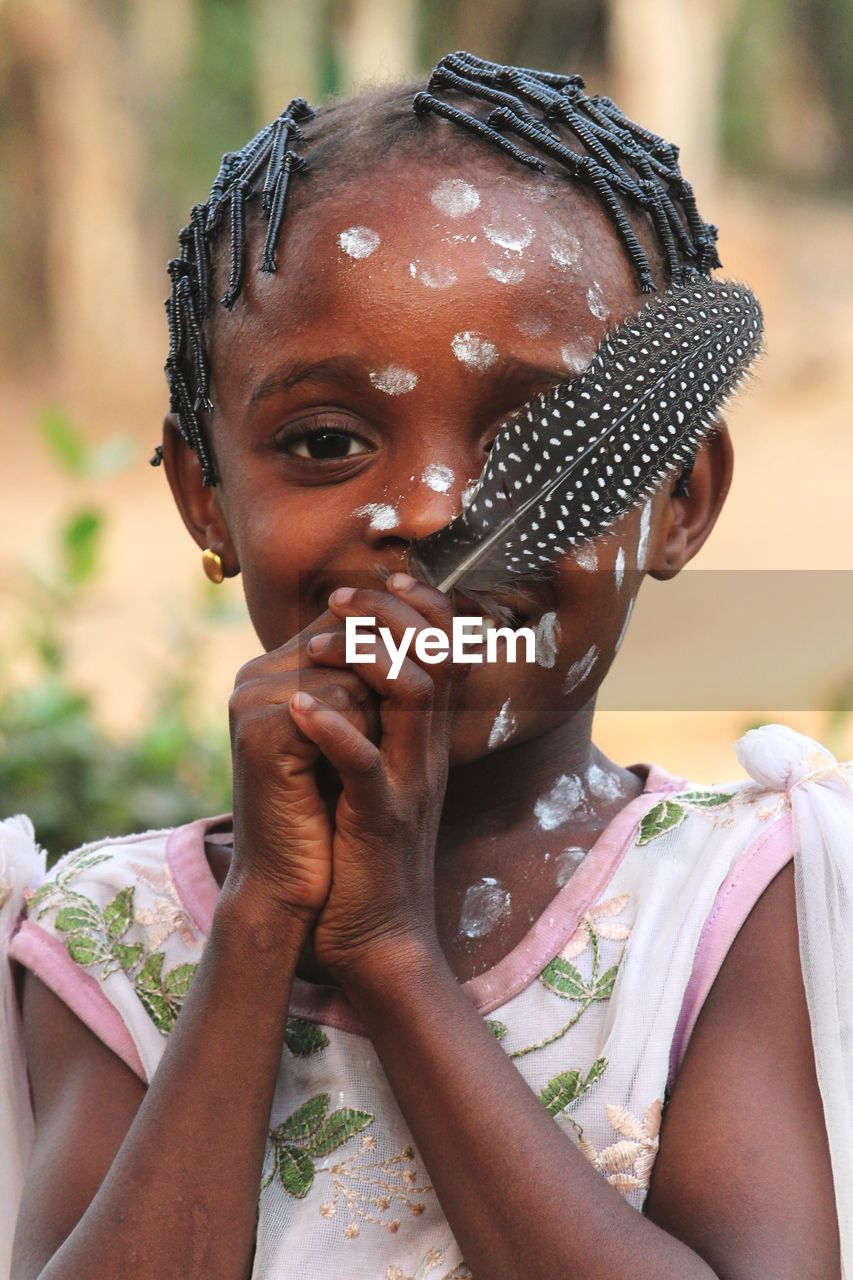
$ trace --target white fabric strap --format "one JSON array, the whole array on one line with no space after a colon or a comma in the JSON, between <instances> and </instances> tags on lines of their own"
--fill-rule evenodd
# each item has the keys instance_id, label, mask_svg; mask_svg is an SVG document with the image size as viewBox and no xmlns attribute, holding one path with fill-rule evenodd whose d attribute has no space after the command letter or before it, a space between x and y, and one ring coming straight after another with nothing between
<instances>
[{"instance_id":1,"label":"white fabric strap","mask_svg":"<svg viewBox=\"0 0 853 1280\"><path fill-rule=\"evenodd\" d=\"M12 1245L19 1203L32 1140L33 1126L19 1016L8 954L9 942L23 908L25 889L36 887L45 874L45 856L35 842L32 824L26 816L17 816L0 822L0 1154L0 1278L10 1275Z\"/></svg>"},{"instance_id":2,"label":"white fabric strap","mask_svg":"<svg viewBox=\"0 0 853 1280\"><path fill-rule=\"evenodd\" d=\"M747 732L734 747L741 764L764 789L787 792L791 801L799 945L818 1077L828 1136L841 1238L843 1280L853 1280L853 762L839 763L825 747L783 725L772 724Z\"/></svg>"}]
</instances>

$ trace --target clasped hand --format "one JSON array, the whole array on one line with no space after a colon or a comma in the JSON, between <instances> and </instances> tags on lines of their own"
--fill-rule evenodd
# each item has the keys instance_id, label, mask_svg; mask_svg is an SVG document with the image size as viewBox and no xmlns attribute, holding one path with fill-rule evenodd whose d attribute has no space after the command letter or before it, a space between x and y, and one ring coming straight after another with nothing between
<instances>
[{"instance_id":1,"label":"clasped hand","mask_svg":"<svg viewBox=\"0 0 853 1280\"><path fill-rule=\"evenodd\" d=\"M451 712L469 669L446 659L428 666L407 655L393 680L389 651L377 640L374 662L351 667L346 660L343 621L349 616L373 616L400 644L407 628L437 627L449 634L454 613L449 597L400 573L389 578L387 591L343 588L331 594L328 611L282 647L250 662L238 674L230 709L234 766L234 856L228 887L258 892L286 911L313 922L312 945L317 960L336 977L344 976L370 952L404 939L435 948L434 862L436 837L446 786ZM339 776L340 790L332 813L318 783L316 766L322 755Z\"/></svg>"}]
</instances>

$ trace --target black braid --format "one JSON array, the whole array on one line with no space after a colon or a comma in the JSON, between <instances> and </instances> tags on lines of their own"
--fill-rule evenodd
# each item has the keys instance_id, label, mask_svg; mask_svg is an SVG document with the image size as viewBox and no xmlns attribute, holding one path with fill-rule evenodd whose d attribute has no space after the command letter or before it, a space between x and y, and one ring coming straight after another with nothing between
<instances>
[{"instance_id":1,"label":"black braid","mask_svg":"<svg viewBox=\"0 0 853 1280\"><path fill-rule=\"evenodd\" d=\"M426 87L409 96L397 89L399 104L408 103L416 117L436 116L455 124L529 169L547 173L546 159L593 191L611 219L644 293L655 290L651 267L622 203L648 214L663 255L667 276L676 283L721 266L716 249L717 229L700 218L692 188L679 171L677 147L627 118L609 97L586 96L581 76L504 66L459 50L439 60ZM210 372L202 327L211 307L212 250L229 212L230 265L228 284L220 305L231 311L244 286L247 208L254 200L267 226L259 270L273 273L291 176L307 169L307 160L293 147L306 141L300 126L316 116L305 100L296 98L238 151L225 153L205 204L194 205L189 224L180 232L180 256L170 261L171 294L166 303L170 348L165 367L172 409L184 440L197 452L205 485L217 484L215 466L198 414L211 411ZM394 121L390 99L370 138L380 149L410 135L411 114ZM350 108L329 108L343 122L330 147L317 146L320 157L348 145L363 106L358 100ZM489 109L482 119L470 107L482 101ZM151 460L153 466L163 461L160 445ZM680 482L685 492L690 479L687 466ZM460 96L464 105L444 100L447 94Z\"/></svg>"}]
</instances>

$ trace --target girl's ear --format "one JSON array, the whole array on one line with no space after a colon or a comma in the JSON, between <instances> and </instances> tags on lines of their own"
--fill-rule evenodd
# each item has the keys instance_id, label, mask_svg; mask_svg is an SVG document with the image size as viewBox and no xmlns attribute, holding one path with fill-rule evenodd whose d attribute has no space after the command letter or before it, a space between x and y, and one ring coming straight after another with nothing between
<instances>
[{"instance_id":1,"label":"girl's ear","mask_svg":"<svg viewBox=\"0 0 853 1280\"><path fill-rule=\"evenodd\" d=\"M711 532L727 496L732 480L734 458L732 442L725 422L720 418L711 434L697 452L688 484L689 497L676 497L673 492L678 482L677 477L672 481L668 501L660 509L658 530L646 570L656 580L670 580L696 555Z\"/></svg>"},{"instance_id":2,"label":"girl's ear","mask_svg":"<svg viewBox=\"0 0 853 1280\"><path fill-rule=\"evenodd\" d=\"M174 499L185 525L198 546L203 549L208 548L220 556L225 576L232 577L239 573L239 564L222 506L220 487L204 485L197 456L180 434L175 416L170 413L165 417L163 427L163 460L168 480Z\"/></svg>"}]
</instances>

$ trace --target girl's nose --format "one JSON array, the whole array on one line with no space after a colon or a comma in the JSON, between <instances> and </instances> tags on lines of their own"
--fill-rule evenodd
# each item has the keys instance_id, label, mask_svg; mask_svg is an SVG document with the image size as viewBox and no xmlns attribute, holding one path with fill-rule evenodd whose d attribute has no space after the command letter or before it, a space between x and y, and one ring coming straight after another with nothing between
<instances>
[{"instance_id":1,"label":"girl's nose","mask_svg":"<svg viewBox=\"0 0 853 1280\"><path fill-rule=\"evenodd\" d=\"M370 505L375 509L369 513L368 535L373 545L407 544L417 539L426 537L447 525L462 510L462 495L470 480L447 464L432 462L417 471L407 473L395 483L391 482L382 503Z\"/></svg>"}]
</instances>

